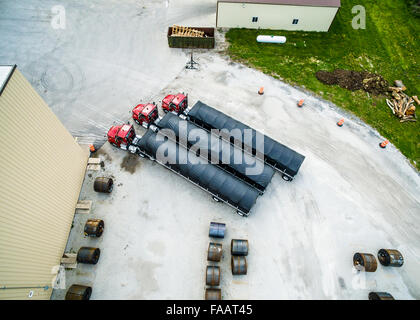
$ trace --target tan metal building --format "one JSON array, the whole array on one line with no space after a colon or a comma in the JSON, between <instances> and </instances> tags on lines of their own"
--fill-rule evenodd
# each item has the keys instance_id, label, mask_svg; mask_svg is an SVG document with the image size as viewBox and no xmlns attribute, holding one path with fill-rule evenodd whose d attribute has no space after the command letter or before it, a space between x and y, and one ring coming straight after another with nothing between
<instances>
[{"instance_id":1,"label":"tan metal building","mask_svg":"<svg viewBox=\"0 0 420 320\"><path fill-rule=\"evenodd\" d=\"M75 208L83 181L88 158L88 154L77 144L75 140L15 66L0 66L0 252L0 299L49 299L52 292L53 280L64 251L74 216Z\"/></svg>"},{"instance_id":2,"label":"tan metal building","mask_svg":"<svg viewBox=\"0 0 420 320\"><path fill-rule=\"evenodd\" d=\"M280 30L305 31L311 31L324 32L328 31L341 5L340 0L220 0L217 2L216 27L235 28L265 29Z\"/></svg>"}]
</instances>

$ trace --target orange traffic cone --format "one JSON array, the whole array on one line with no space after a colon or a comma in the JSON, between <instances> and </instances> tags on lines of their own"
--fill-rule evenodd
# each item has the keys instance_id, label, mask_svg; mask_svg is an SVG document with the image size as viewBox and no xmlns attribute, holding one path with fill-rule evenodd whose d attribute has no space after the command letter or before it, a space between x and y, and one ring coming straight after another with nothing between
<instances>
[{"instance_id":1,"label":"orange traffic cone","mask_svg":"<svg viewBox=\"0 0 420 320\"><path fill-rule=\"evenodd\" d=\"M259 95L263 95L264 93L264 87L261 87L258 92Z\"/></svg>"},{"instance_id":2,"label":"orange traffic cone","mask_svg":"<svg viewBox=\"0 0 420 320\"><path fill-rule=\"evenodd\" d=\"M341 119L338 123L337 121L337 125L340 127L342 127L344 123L344 119Z\"/></svg>"},{"instance_id":3,"label":"orange traffic cone","mask_svg":"<svg viewBox=\"0 0 420 320\"><path fill-rule=\"evenodd\" d=\"M390 141L386 140L382 142L378 145L382 148L386 148L386 147L389 142Z\"/></svg>"},{"instance_id":4,"label":"orange traffic cone","mask_svg":"<svg viewBox=\"0 0 420 320\"><path fill-rule=\"evenodd\" d=\"M89 145L90 152L92 152L92 153L96 151L96 150L93 144Z\"/></svg>"},{"instance_id":5,"label":"orange traffic cone","mask_svg":"<svg viewBox=\"0 0 420 320\"><path fill-rule=\"evenodd\" d=\"M304 99L300 99L302 100L299 100L298 105L298 107L302 107L304 104Z\"/></svg>"}]
</instances>

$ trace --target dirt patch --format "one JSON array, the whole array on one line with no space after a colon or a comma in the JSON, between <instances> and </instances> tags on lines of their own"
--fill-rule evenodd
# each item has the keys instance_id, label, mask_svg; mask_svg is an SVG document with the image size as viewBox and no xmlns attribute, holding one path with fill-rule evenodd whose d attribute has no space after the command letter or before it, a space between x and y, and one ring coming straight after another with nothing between
<instances>
[{"instance_id":1,"label":"dirt patch","mask_svg":"<svg viewBox=\"0 0 420 320\"><path fill-rule=\"evenodd\" d=\"M386 94L390 85L381 75L373 74L366 71L362 72L355 71L349 70L337 69L332 72L330 72L323 70L317 72L316 75L317 79L323 83L329 85L337 85L348 90L354 91L359 90L363 90L370 93L375 95L379 95Z\"/></svg>"},{"instance_id":2,"label":"dirt patch","mask_svg":"<svg viewBox=\"0 0 420 320\"><path fill-rule=\"evenodd\" d=\"M120 165L120 167L126 171L130 172L132 175L136 170L139 165L140 166L141 161L140 161L138 156L130 153L128 153L123 159Z\"/></svg>"}]
</instances>

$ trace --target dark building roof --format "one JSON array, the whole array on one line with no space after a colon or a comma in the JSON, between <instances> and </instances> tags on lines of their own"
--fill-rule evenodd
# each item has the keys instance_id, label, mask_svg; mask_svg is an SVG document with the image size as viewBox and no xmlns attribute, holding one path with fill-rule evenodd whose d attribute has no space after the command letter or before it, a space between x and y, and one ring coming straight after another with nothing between
<instances>
[{"instance_id":1,"label":"dark building roof","mask_svg":"<svg viewBox=\"0 0 420 320\"><path fill-rule=\"evenodd\" d=\"M321 7L341 7L341 3L340 0L220 0L218 2L244 3L264 4L283 5L308 6Z\"/></svg>"}]
</instances>

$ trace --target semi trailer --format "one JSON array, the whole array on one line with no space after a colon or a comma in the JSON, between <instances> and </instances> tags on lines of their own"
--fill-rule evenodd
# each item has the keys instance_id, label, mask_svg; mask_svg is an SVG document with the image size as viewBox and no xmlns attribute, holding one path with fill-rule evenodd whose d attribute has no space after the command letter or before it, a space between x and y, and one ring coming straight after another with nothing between
<instances>
[{"instance_id":1,"label":"semi trailer","mask_svg":"<svg viewBox=\"0 0 420 320\"><path fill-rule=\"evenodd\" d=\"M158 131L157 127L149 128L143 136L136 135L133 126L125 123L124 125L111 127L108 133L108 141L114 146L128 151L141 157L146 157L160 164L166 168L179 175L212 195L214 201L221 201L234 208L239 215L244 216L248 216L260 193L257 189L253 187L224 170L210 163L190 150L188 150L174 141L167 138ZM167 156L163 159L160 153L163 149ZM162 144L166 144L161 149Z\"/></svg>"},{"instance_id":2,"label":"semi trailer","mask_svg":"<svg viewBox=\"0 0 420 320\"><path fill-rule=\"evenodd\" d=\"M215 109L200 101L198 101L191 109L187 108L184 112L185 119L209 131L216 129L220 131L220 135L232 144L241 145L243 150L255 156L260 154L265 163L281 173L284 180L291 181L298 172L305 158L306 157L267 136L263 135L257 131L225 114ZM240 139L235 138L234 135L226 134L226 132L231 132L235 129L240 130ZM258 143L257 135L263 136L263 143ZM251 133L251 139L247 139L248 131Z\"/></svg>"},{"instance_id":3,"label":"semi trailer","mask_svg":"<svg viewBox=\"0 0 420 320\"><path fill-rule=\"evenodd\" d=\"M251 156L235 146L224 140L219 136L210 133L191 122L184 120L172 113L167 113L164 117L156 121L155 125L160 129L168 129L176 135L178 143L190 150L194 150L198 156L200 156L224 170L237 177L263 193L270 182L274 174L274 170L263 162Z\"/></svg>"}]
</instances>

